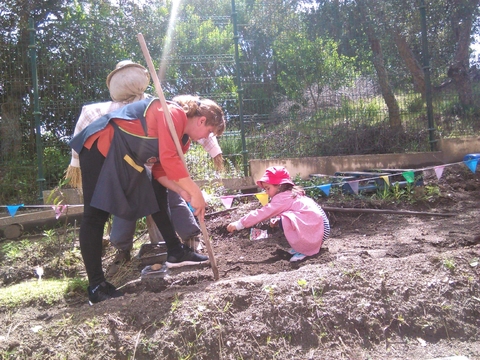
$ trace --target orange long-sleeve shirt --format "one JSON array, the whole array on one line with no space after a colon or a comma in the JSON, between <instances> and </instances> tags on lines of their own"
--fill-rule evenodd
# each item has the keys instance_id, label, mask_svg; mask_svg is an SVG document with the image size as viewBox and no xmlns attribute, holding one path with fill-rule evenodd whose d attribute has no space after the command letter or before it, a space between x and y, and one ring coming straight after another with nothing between
<instances>
[{"instance_id":1,"label":"orange long-sleeve shirt","mask_svg":"<svg viewBox=\"0 0 480 360\"><path fill-rule=\"evenodd\" d=\"M168 179L176 181L189 176L188 170L185 167L177 151L159 100L157 99L150 104L145 113L145 117L147 125L147 136L153 138L158 138L158 142L159 146L158 155L160 162L156 162L152 168L152 173L155 179L161 176L167 176ZM114 127L109 123L106 128L94 134L87 139L83 145L89 149L98 138L97 146L102 155L107 156L114 133ZM175 106L169 106L170 113L174 124L178 139L181 141L187 121L186 113L180 108ZM140 120L124 120L117 118L112 119L120 128L129 133L140 136L145 136ZM190 139L182 148L183 154L189 149L190 143Z\"/></svg>"}]
</instances>

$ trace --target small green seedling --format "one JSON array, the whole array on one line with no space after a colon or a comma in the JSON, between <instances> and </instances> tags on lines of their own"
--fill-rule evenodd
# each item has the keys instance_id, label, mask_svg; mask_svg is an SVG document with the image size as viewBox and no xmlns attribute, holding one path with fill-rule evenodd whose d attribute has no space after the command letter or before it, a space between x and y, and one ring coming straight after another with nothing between
<instances>
[{"instance_id":1,"label":"small green seedling","mask_svg":"<svg viewBox=\"0 0 480 360\"><path fill-rule=\"evenodd\" d=\"M307 288L305 287L309 284L308 283L305 279L299 279L298 281L297 279L297 284L302 288Z\"/></svg>"},{"instance_id":2,"label":"small green seedling","mask_svg":"<svg viewBox=\"0 0 480 360\"><path fill-rule=\"evenodd\" d=\"M450 271L454 271L456 266L454 260L450 259L446 259L443 261L443 265Z\"/></svg>"}]
</instances>

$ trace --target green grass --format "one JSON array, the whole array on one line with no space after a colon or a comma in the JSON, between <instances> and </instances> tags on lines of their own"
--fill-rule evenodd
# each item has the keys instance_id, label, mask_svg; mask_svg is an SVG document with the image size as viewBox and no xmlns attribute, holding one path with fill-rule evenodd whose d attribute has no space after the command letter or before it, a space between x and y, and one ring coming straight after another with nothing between
<instances>
[{"instance_id":1,"label":"green grass","mask_svg":"<svg viewBox=\"0 0 480 360\"><path fill-rule=\"evenodd\" d=\"M78 278L70 279L65 278L54 280L55 279L41 280L42 281L34 280L25 282L0 289L0 309L5 308L15 308L29 306L33 304L44 305L53 305L63 301L67 297L73 296L76 293L86 291L87 281Z\"/></svg>"},{"instance_id":2,"label":"green grass","mask_svg":"<svg viewBox=\"0 0 480 360\"><path fill-rule=\"evenodd\" d=\"M26 253L30 251L34 248L34 244L28 240L23 240L19 241L8 241L4 242L0 248L0 253L4 259L10 262L13 262L24 257Z\"/></svg>"}]
</instances>

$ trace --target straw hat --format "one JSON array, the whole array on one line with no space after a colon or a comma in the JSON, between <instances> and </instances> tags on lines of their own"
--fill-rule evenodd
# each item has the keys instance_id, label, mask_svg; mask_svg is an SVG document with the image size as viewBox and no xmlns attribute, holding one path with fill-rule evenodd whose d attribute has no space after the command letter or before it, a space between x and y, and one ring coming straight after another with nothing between
<instances>
[{"instance_id":1,"label":"straw hat","mask_svg":"<svg viewBox=\"0 0 480 360\"><path fill-rule=\"evenodd\" d=\"M150 76L146 68L141 65L128 60L125 60L118 63L115 69L107 76L106 83L110 91L110 95L113 101L122 102L133 102L142 99L145 91L150 81Z\"/></svg>"}]
</instances>

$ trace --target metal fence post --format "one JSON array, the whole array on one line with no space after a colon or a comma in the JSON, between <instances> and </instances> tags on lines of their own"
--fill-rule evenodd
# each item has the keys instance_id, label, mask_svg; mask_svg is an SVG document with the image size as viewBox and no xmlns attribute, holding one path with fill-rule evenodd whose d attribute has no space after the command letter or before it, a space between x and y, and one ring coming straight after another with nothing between
<instances>
[{"instance_id":1,"label":"metal fence post","mask_svg":"<svg viewBox=\"0 0 480 360\"><path fill-rule=\"evenodd\" d=\"M421 17L422 47L423 57L423 67L425 79L425 91L427 110L428 129L429 135L430 150L435 152L436 148L436 144L434 122L433 115L432 92L431 82L430 75L430 70L428 48L427 30L426 21L426 8L424 0L420 0L420 4L419 8Z\"/></svg>"},{"instance_id":2,"label":"metal fence post","mask_svg":"<svg viewBox=\"0 0 480 360\"><path fill-rule=\"evenodd\" d=\"M237 26L237 14L235 6L235 0L232 0L232 17L234 37L235 51L235 61L237 72L236 70L238 100L239 102L239 115L241 132L243 163L244 176L248 176L248 153L246 149L245 132L244 126L243 109L243 91L240 72L240 66L239 55L238 42L239 38Z\"/></svg>"},{"instance_id":3,"label":"metal fence post","mask_svg":"<svg viewBox=\"0 0 480 360\"><path fill-rule=\"evenodd\" d=\"M31 17L29 20L29 37L30 41L29 46L29 51L31 64L32 74L32 82L34 102L34 109L33 113L35 121L36 145L37 159L38 171L37 176L37 181L39 189L39 200L43 200L43 191L45 180L43 172L43 149L41 135L40 116L39 105L38 86L37 71L36 56L35 33L34 22Z\"/></svg>"}]
</instances>

